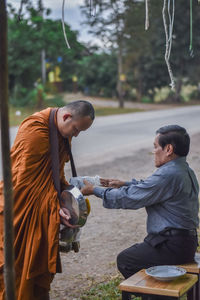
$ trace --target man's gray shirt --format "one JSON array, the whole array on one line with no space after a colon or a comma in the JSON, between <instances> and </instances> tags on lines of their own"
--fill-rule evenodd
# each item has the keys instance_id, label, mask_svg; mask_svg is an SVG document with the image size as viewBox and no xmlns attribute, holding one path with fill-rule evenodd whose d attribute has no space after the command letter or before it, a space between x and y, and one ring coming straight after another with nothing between
<instances>
[{"instance_id":1,"label":"man's gray shirt","mask_svg":"<svg viewBox=\"0 0 200 300\"><path fill-rule=\"evenodd\" d=\"M119 188L110 188L94 187L94 195L103 199L103 205L105 208L118 209L137 209L145 207L147 212L147 233L157 233L168 227L174 228L191 229L197 228L199 224L198 214L199 208L199 203L198 199L199 187L196 176L186 161L186 157L180 157L161 166L149 177L145 180L138 181L134 179L130 182L126 182L126 186Z\"/></svg>"}]
</instances>

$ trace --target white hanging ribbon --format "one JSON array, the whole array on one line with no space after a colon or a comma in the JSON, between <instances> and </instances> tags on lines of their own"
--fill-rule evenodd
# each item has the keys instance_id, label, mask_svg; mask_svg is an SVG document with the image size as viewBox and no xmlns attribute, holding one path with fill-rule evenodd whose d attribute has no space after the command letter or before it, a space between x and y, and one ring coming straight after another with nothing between
<instances>
[{"instance_id":1,"label":"white hanging ribbon","mask_svg":"<svg viewBox=\"0 0 200 300\"><path fill-rule=\"evenodd\" d=\"M171 51L172 39L173 26L174 18L174 9L175 11L174 4L174 0L173 1L173 16L171 19L170 10L170 0L168 0L168 7L169 25L169 36L168 33L166 17L166 12L167 0L164 0L162 15L163 13L163 21L165 32L166 40L166 44L165 59L168 70L169 76L170 76L171 84L170 82L171 89L175 90L175 82L171 67L169 60Z\"/></svg>"},{"instance_id":2,"label":"white hanging ribbon","mask_svg":"<svg viewBox=\"0 0 200 300\"><path fill-rule=\"evenodd\" d=\"M71 48L68 42L68 41L65 28L64 15L65 0L63 0L62 7L62 25L64 37L66 44L69 50Z\"/></svg>"},{"instance_id":3,"label":"white hanging ribbon","mask_svg":"<svg viewBox=\"0 0 200 300\"><path fill-rule=\"evenodd\" d=\"M148 30L149 26L149 16L148 1L150 0L145 0L145 30Z\"/></svg>"}]
</instances>

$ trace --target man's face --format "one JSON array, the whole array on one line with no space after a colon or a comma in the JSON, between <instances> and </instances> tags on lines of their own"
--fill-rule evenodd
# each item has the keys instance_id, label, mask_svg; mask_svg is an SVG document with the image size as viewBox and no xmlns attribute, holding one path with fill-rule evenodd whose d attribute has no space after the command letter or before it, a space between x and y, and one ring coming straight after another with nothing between
<instances>
[{"instance_id":1,"label":"man's face","mask_svg":"<svg viewBox=\"0 0 200 300\"><path fill-rule=\"evenodd\" d=\"M80 118L75 118L73 117L69 114L65 114L63 117L62 123L59 129L59 130L61 134L64 138L68 138L77 137L81 131L85 131L86 130L91 126L93 121L91 119L89 116L84 117Z\"/></svg>"},{"instance_id":2,"label":"man's face","mask_svg":"<svg viewBox=\"0 0 200 300\"><path fill-rule=\"evenodd\" d=\"M166 145L163 150L162 148L158 142L159 134L155 137L154 144L154 150L153 150L155 166L158 167L162 166L163 165L170 160L172 160L168 158L170 157L169 155L171 152L171 146L173 145Z\"/></svg>"}]
</instances>

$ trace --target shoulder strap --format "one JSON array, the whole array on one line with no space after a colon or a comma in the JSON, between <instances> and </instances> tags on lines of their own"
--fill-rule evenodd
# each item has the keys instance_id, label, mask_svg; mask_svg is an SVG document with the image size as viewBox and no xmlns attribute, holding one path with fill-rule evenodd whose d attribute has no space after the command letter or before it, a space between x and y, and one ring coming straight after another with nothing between
<instances>
[{"instance_id":1,"label":"shoulder strap","mask_svg":"<svg viewBox=\"0 0 200 300\"><path fill-rule=\"evenodd\" d=\"M57 129L55 125L55 119L56 109L52 109L50 113L49 120L49 133L50 147L51 159L52 173L55 189L56 189L58 193L58 196L60 199L61 191L59 176L59 159L58 142L58 138Z\"/></svg>"},{"instance_id":2,"label":"shoulder strap","mask_svg":"<svg viewBox=\"0 0 200 300\"><path fill-rule=\"evenodd\" d=\"M69 144L69 140L67 139L65 139L65 143L68 154L69 152L70 160L72 175L73 177L77 177L77 174L73 158L70 145Z\"/></svg>"},{"instance_id":3,"label":"shoulder strap","mask_svg":"<svg viewBox=\"0 0 200 300\"><path fill-rule=\"evenodd\" d=\"M55 125L55 115L57 111L57 109L52 109L50 113L49 122L49 133L50 145L51 161L52 169L52 173L54 184L55 187L58 193L58 196L60 199L61 191L59 176L59 158L58 139L58 134L57 129ZM72 174L73 177L76 177L77 175L75 166L72 154L70 145L68 139L65 139L65 146L68 153L69 153L71 166Z\"/></svg>"}]
</instances>

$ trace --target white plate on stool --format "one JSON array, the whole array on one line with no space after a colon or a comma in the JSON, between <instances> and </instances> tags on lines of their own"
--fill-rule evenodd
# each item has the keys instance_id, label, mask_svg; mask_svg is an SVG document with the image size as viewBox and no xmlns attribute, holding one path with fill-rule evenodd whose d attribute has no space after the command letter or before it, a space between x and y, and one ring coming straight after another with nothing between
<instances>
[{"instance_id":1,"label":"white plate on stool","mask_svg":"<svg viewBox=\"0 0 200 300\"><path fill-rule=\"evenodd\" d=\"M175 266L167 265L163 265L161 266L154 266L149 268L145 270L146 274L152 277L161 281L168 281L173 280L179 277L184 275L186 272L187 271L183 268L182 268Z\"/></svg>"}]
</instances>

